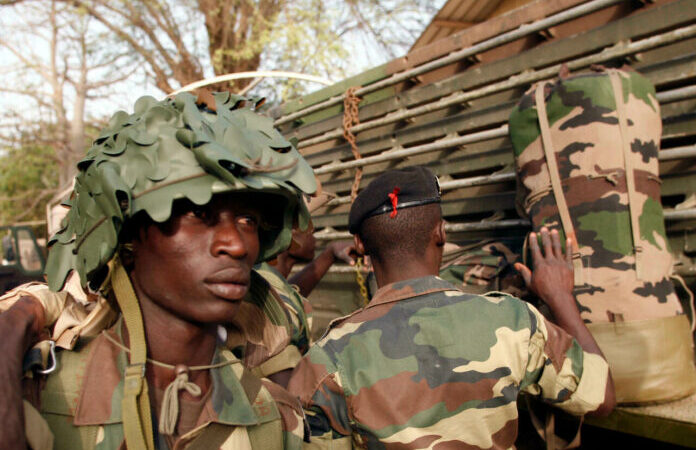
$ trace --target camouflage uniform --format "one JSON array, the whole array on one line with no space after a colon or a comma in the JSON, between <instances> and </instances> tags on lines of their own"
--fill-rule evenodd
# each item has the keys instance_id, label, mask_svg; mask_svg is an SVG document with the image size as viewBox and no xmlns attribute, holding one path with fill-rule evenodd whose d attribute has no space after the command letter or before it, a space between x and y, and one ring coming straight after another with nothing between
<instances>
[{"instance_id":1,"label":"camouflage uniform","mask_svg":"<svg viewBox=\"0 0 696 450\"><path fill-rule=\"evenodd\" d=\"M595 409L603 402L608 374L607 364L600 356L584 352L576 341L565 332L549 322L533 307L509 295L496 293L485 296L465 294L438 277L430 276L390 284L381 288L367 307L349 316L333 321L326 335L313 346L295 370L289 386L290 392L298 396L307 410L314 441L320 445L334 439L348 446L352 435L353 446L374 448L509 448L513 446L517 432L517 396L520 391L531 393L573 414L581 414Z\"/></svg>"},{"instance_id":2,"label":"camouflage uniform","mask_svg":"<svg viewBox=\"0 0 696 450\"><path fill-rule=\"evenodd\" d=\"M522 209L531 218L534 232L545 226L552 228L559 227L563 219L559 206L559 195L564 198L578 244L575 295L580 305L583 319L587 322L602 322L618 320L637 320L674 316L683 312L669 277L672 261L665 230L660 195L658 156L662 123L654 88L646 79L636 72L616 71L622 91L616 94L609 70L559 79L552 83L543 83L543 96L553 149L547 149L541 131L534 87L524 95L510 117L510 136L514 151L520 187L518 192ZM562 192L554 192L551 165L545 155L545 150L554 155ZM615 95L624 101L620 105L627 117L625 131L621 130ZM641 270L637 270L637 258L642 259ZM622 145L631 146L622 152ZM629 177L636 188L629 186Z\"/></svg>"},{"instance_id":3,"label":"camouflage uniform","mask_svg":"<svg viewBox=\"0 0 696 450\"><path fill-rule=\"evenodd\" d=\"M271 265L266 262L263 262L254 268L276 291L289 310L291 318L291 322L292 334L290 343L296 347L302 355L309 349L311 341L311 303L299 293L294 286L289 284L282 274Z\"/></svg>"},{"instance_id":4,"label":"camouflage uniform","mask_svg":"<svg viewBox=\"0 0 696 450\"><path fill-rule=\"evenodd\" d=\"M207 448L236 449L301 449L303 434L302 412L297 401L281 388L267 380L256 379L229 350L218 346L212 364L229 360L239 361L210 371L212 386L193 428L180 436L175 448L196 448L203 445ZM77 351L59 353L59 365L62 369L48 379L41 393L41 413L56 436L55 448L75 450L124 448L124 434L122 421L121 402L123 391L123 374L128 361L126 353L111 342L103 335L99 335ZM170 442L163 435L155 433L158 449L170 449ZM120 321L108 332L116 341L120 341Z\"/></svg>"},{"instance_id":5,"label":"camouflage uniform","mask_svg":"<svg viewBox=\"0 0 696 450\"><path fill-rule=\"evenodd\" d=\"M70 209L60 231L49 241L50 249L46 270L49 289L55 294L41 297L60 306L56 327L77 298L59 292L73 276L80 288L93 291L96 304L89 313L104 311L108 317L93 324L96 335L110 319L108 312L120 309L129 334L129 356L102 334L90 340L73 322L67 331L78 329L66 347L74 350L61 352L59 369L47 376L45 386L29 381L37 395L28 399L41 410L43 416L29 415L38 421L47 421L57 443L65 448L130 448L166 448L176 441L175 448L233 448L264 449L299 448L303 427L300 405L280 387L260 379L240 365L231 351L216 347L213 363L230 363L216 368L206 367L213 385L199 398L200 414L192 419L195 426L179 428L178 406L171 406L183 388L195 397L182 369L163 394L162 409L169 405L168 413L154 414L145 376L147 345L138 300L121 257L129 257L127 231L135 215L146 214L155 223L169 220L174 202L184 198L194 205L207 205L215 195L234 191L251 195L262 193L274 209L265 211L258 229L258 262L272 258L289 246L293 222L305 227L310 216L303 204L298 203L301 194L310 194L316 186L310 167L296 149L273 128L272 121L253 112L254 101L229 94L215 94L216 114L198 107L190 94L181 94L161 102L146 96L136 102L133 115L122 111L114 115L79 165L73 193L67 204ZM240 351L246 365L255 367L283 348L289 340L285 307L268 283L252 270L248 293L241 302L227 334L226 346ZM148 425L153 415L160 416L160 427ZM157 388L150 385L152 398L159 405ZM181 416L195 408L182 402ZM34 411L25 401L25 410ZM113 328L120 331L120 321Z\"/></svg>"},{"instance_id":6,"label":"camouflage uniform","mask_svg":"<svg viewBox=\"0 0 696 450\"><path fill-rule=\"evenodd\" d=\"M257 375L265 377L281 371L294 368L309 348L311 340L310 335L310 318L311 307L308 301L272 266L266 262L264 262L256 266L254 270L270 284L280 300L283 302L288 319L288 326L290 334L289 344L279 353L260 364L255 371Z\"/></svg>"},{"instance_id":7,"label":"camouflage uniform","mask_svg":"<svg viewBox=\"0 0 696 450\"><path fill-rule=\"evenodd\" d=\"M242 362L247 368L255 369L281 354L293 342L297 333L297 327L292 321L293 313L287 305L286 296L279 293L266 278L252 270L252 280L250 292L241 303L234 323L226 327L226 347L242 358ZM43 283L33 282L22 285L0 296L0 313L10 308L23 296L33 297L43 306L46 325L50 329L49 336L58 348L72 350L82 338L92 338L111 326L118 318L118 312L106 297L92 293L85 293L79 284L79 279L74 273L60 292L53 292ZM297 355L290 367L294 367L301 357L296 350Z\"/></svg>"}]
</instances>

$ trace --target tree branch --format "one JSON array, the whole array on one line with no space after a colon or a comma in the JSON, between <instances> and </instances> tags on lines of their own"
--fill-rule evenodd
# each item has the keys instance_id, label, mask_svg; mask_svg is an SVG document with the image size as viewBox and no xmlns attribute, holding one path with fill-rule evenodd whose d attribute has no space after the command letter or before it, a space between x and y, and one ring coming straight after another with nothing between
<instances>
[{"instance_id":1,"label":"tree branch","mask_svg":"<svg viewBox=\"0 0 696 450\"><path fill-rule=\"evenodd\" d=\"M155 82L158 88L167 93L172 92L173 89L169 83L167 74L161 69L160 65L152 56L150 52L141 45L129 34L122 29L118 27L108 20L101 14L84 1L78 0L59 0L62 1L70 1L73 5L84 9L88 13L121 39L130 45L148 64L154 75Z\"/></svg>"}]
</instances>

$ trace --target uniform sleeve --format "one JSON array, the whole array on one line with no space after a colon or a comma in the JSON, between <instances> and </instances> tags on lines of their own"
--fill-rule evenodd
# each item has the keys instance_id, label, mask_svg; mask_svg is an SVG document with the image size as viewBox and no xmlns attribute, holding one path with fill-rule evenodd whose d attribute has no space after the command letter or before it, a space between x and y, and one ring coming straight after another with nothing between
<instances>
[{"instance_id":1,"label":"uniform sleeve","mask_svg":"<svg viewBox=\"0 0 696 450\"><path fill-rule=\"evenodd\" d=\"M291 343L299 350L301 354L306 353L310 346L310 330L309 319L304 306L306 300L288 284L285 291L277 290L280 296L287 308L290 318L292 329Z\"/></svg>"},{"instance_id":2,"label":"uniform sleeve","mask_svg":"<svg viewBox=\"0 0 696 450\"><path fill-rule=\"evenodd\" d=\"M530 316L530 331L529 356L525 376L521 384L521 389L531 394L540 396L544 400L574 415L581 415L596 409L603 403L609 371L607 363L601 356L585 352L575 339L558 326L548 321L532 306L528 305Z\"/></svg>"},{"instance_id":3,"label":"uniform sleeve","mask_svg":"<svg viewBox=\"0 0 696 450\"><path fill-rule=\"evenodd\" d=\"M28 296L32 297L40 302L44 309L47 325L52 325L57 319L65 307L67 298L67 294L63 292L59 293L55 293L49 290L46 284L36 282L32 282L17 287L9 291L0 297L0 312L4 312L14 305L22 296Z\"/></svg>"},{"instance_id":4,"label":"uniform sleeve","mask_svg":"<svg viewBox=\"0 0 696 450\"><path fill-rule=\"evenodd\" d=\"M296 367L301 358L300 352L296 346L290 344L279 353L270 358L252 370L253 373L261 378L268 377L279 372Z\"/></svg>"},{"instance_id":5,"label":"uniform sleeve","mask_svg":"<svg viewBox=\"0 0 696 450\"><path fill-rule=\"evenodd\" d=\"M281 417L284 448L286 450L296 450L301 449L306 436L308 432L302 409L297 399L280 386L267 379L262 379L263 386L269 391L278 409Z\"/></svg>"},{"instance_id":6,"label":"uniform sleeve","mask_svg":"<svg viewBox=\"0 0 696 450\"><path fill-rule=\"evenodd\" d=\"M313 445L308 448L351 448L351 428L347 405L339 374L335 365L321 346L315 345L303 358L293 372L288 388L289 392L298 397L305 410L311 433Z\"/></svg>"},{"instance_id":7,"label":"uniform sleeve","mask_svg":"<svg viewBox=\"0 0 696 450\"><path fill-rule=\"evenodd\" d=\"M293 409L284 407L279 404L279 409L283 418L283 438L284 444L283 448L286 450L298 450L302 448L304 435L304 426L303 416Z\"/></svg>"},{"instance_id":8,"label":"uniform sleeve","mask_svg":"<svg viewBox=\"0 0 696 450\"><path fill-rule=\"evenodd\" d=\"M79 285L79 277L70 276L63 290L59 292L50 291L45 283L30 283L17 287L0 297L0 312L7 311L21 296L30 296L37 300L42 306L44 311L47 330L57 346L67 349L72 349L80 336L93 337L113 324L119 315L105 298L94 295L88 296Z\"/></svg>"}]
</instances>

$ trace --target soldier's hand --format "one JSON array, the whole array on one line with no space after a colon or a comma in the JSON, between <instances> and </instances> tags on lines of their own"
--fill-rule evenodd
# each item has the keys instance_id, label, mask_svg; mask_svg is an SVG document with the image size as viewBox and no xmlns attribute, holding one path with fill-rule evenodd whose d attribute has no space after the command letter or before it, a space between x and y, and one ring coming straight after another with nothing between
<instances>
[{"instance_id":1,"label":"soldier's hand","mask_svg":"<svg viewBox=\"0 0 696 450\"><path fill-rule=\"evenodd\" d=\"M334 259L342 261L350 265L354 265L357 255L353 241L332 241L329 245L333 253Z\"/></svg>"},{"instance_id":2,"label":"soldier's hand","mask_svg":"<svg viewBox=\"0 0 696 450\"><path fill-rule=\"evenodd\" d=\"M23 347L22 353L38 342L43 331L45 323L45 314L43 306L36 298L27 295L21 297L6 311L0 315L0 335L4 339L0 339L1 343L15 342Z\"/></svg>"},{"instance_id":3,"label":"soldier's hand","mask_svg":"<svg viewBox=\"0 0 696 450\"><path fill-rule=\"evenodd\" d=\"M533 262L533 271L520 263L516 263L515 267L521 274L528 288L538 295L554 312L559 308L568 308L570 302L575 307L572 291L574 286L574 276L571 252L571 239L566 239L566 253L562 250L558 231L553 229L550 233L546 227L542 227L540 231L543 251L539 248L536 232L529 235L529 244Z\"/></svg>"},{"instance_id":4,"label":"soldier's hand","mask_svg":"<svg viewBox=\"0 0 696 450\"><path fill-rule=\"evenodd\" d=\"M22 362L24 353L38 340L44 323L43 309L38 301L32 297L23 296L14 305L0 315L0 370L0 424L0 440L2 448L13 449L27 449L24 430L22 394Z\"/></svg>"}]
</instances>

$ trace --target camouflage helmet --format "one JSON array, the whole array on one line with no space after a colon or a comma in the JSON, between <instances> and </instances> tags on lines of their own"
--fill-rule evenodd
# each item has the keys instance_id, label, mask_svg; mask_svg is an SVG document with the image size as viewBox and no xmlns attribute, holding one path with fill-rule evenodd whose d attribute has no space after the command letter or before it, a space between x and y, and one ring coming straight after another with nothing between
<instances>
[{"instance_id":1,"label":"camouflage helmet","mask_svg":"<svg viewBox=\"0 0 696 450\"><path fill-rule=\"evenodd\" d=\"M312 170L293 145L274 128L271 120L254 112L255 101L228 93L215 94L216 112L199 108L193 95L184 93L160 102L151 97L142 97L135 104L134 113L116 112L79 164L73 192L66 204L70 209L61 229L49 242L50 249L46 270L49 287L55 291L61 289L71 270L78 271L82 285L97 290L109 274L108 264L119 249L121 232L127 220L143 210L155 222L164 222L170 217L173 200L185 198L198 205L208 204L213 194L231 191L245 191L275 194L282 200L282 225L259 230L260 248L259 261L267 260L286 248L290 243L293 221L297 214L300 225L306 227L309 215L300 196L315 192L316 184Z\"/></svg>"}]
</instances>

